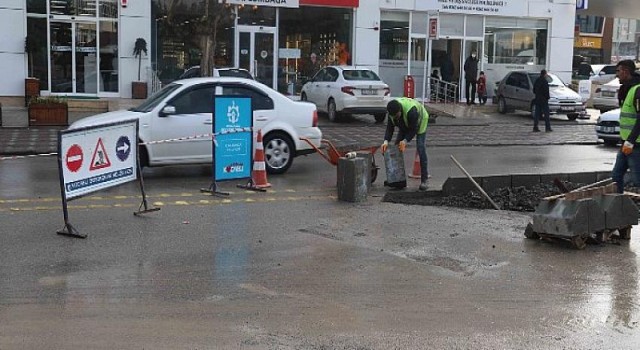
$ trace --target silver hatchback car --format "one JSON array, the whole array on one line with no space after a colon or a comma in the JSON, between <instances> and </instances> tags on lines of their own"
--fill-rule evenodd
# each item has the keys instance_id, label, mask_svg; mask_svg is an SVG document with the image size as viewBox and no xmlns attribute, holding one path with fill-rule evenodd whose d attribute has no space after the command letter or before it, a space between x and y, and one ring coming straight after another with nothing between
<instances>
[{"instance_id":1,"label":"silver hatchback car","mask_svg":"<svg viewBox=\"0 0 640 350\"><path fill-rule=\"evenodd\" d=\"M498 101L498 111L503 114L509 111L518 110L529 111L533 115L535 111L533 86L535 81L539 76L540 72L522 71L512 71L507 74L499 84L496 90ZM549 83L550 96L549 107L551 114L566 114L569 120L575 120L581 115L586 116L586 107L580 95L566 86L564 82L554 74L549 73L547 79Z\"/></svg>"}]
</instances>

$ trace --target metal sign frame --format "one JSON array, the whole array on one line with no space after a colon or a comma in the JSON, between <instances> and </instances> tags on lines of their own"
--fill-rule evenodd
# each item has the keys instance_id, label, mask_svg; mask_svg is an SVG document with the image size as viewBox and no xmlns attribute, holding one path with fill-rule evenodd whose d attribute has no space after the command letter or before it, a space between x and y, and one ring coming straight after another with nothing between
<instances>
[{"instance_id":1,"label":"metal sign frame","mask_svg":"<svg viewBox=\"0 0 640 350\"><path fill-rule=\"evenodd\" d=\"M61 230L57 231L58 234L81 238L86 238L87 235L79 232L69 221L68 206L69 201L81 198L95 192L137 180L139 181L142 197L142 201L137 212L133 212L136 216L144 213L161 210L158 208L148 208L137 145L138 140L139 120L131 120L85 127L71 130L62 130L58 132L58 159L59 175L64 222L65 226ZM133 169L119 169L108 174L100 174L93 177L104 177L100 179L86 178L75 181L78 183L90 183L93 181L102 185L69 196L69 188L65 182L65 173L64 166L69 167L67 152L63 153L63 139L65 135L78 134L85 133L89 131L95 131L99 134L99 129L104 129L130 125L134 127L134 132L129 141L129 152L126 157L127 160L132 152L135 156L134 166L135 168L135 174L132 173ZM88 163L92 162L97 152L97 147L104 149L103 135L98 138L96 145L96 149L89 153L93 154L92 159ZM121 137L115 142L116 156L113 161L121 157L118 153L117 144L121 141ZM75 146L82 150L77 144L73 144L69 150ZM82 165L79 165L75 171L79 171ZM108 155L103 155L107 158L106 162L109 162Z\"/></svg>"}]
</instances>

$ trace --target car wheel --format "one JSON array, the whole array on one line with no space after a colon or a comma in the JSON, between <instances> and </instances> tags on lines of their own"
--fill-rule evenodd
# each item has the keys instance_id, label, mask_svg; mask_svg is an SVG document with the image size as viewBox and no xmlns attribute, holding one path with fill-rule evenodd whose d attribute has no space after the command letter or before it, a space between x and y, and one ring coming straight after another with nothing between
<instances>
[{"instance_id":1,"label":"car wheel","mask_svg":"<svg viewBox=\"0 0 640 350\"><path fill-rule=\"evenodd\" d=\"M330 121L335 122L339 121L339 114L336 110L336 106L335 102L333 98L328 99L327 111L328 117Z\"/></svg>"},{"instance_id":2,"label":"car wheel","mask_svg":"<svg viewBox=\"0 0 640 350\"><path fill-rule=\"evenodd\" d=\"M376 123L382 123L385 119L386 115L385 113L381 113L379 114L375 114L374 116Z\"/></svg>"},{"instance_id":3,"label":"car wheel","mask_svg":"<svg viewBox=\"0 0 640 350\"><path fill-rule=\"evenodd\" d=\"M504 97L500 96L498 100L498 112L502 114L505 114L507 111L507 106Z\"/></svg>"},{"instance_id":4,"label":"car wheel","mask_svg":"<svg viewBox=\"0 0 640 350\"><path fill-rule=\"evenodd\" d=\"M308 101L306 93L303 92L301 95L301 101Z\"/></svg>"},{"instance_id":5,"label":"car wheel","mask_svg":"<svg viewBox=\"0 0 640 350\"><path fill-rule=\"evenodd\" d=\"M608 146L617 146L618 142L619 142L618 140L608 139L604 139L604 144Z\"/></svg>"},{"instance_id":6,"label":"car wheel","mask_svg":"<svg viewBox=\"0 0 640 350\"><path fill-rule=\"evenodd\" d=\"M294 151L294 146L290 137L286 134L282 132L271 132L265 136L263 141L266 170L269 174L281 174L286 172L293 163Z\"/></svg>"},{"instance_id":7,"label":"car wheel","mask_svg":"<svg viewBox=\"0 0 640 350\"><path fill-rule=\"evenodd\" d=\"M577 113L571 113L567 114L567 116L570 121L574 121L578 118L579 114Z\"/></svg>"}]
</instances>

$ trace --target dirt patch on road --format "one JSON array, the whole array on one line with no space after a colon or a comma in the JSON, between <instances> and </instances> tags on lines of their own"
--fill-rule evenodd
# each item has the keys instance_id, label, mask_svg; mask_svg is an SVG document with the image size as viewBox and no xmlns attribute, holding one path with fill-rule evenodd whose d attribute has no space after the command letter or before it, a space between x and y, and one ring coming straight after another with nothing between
<instances>
[{"instance_id":1,"label":"dirt patch on road","mask_svg":"<svg viewBox=\"0 0 640 350\"><path fill-rule=\"evenodd\" d=\"M440 196L427 192L388 191L383 198L384 202L418 205L445 206L462 208L481 209L493 209L493 207L479 191L474 190L465 194L449 196ZM561 193L559 189L552 183L543 183L530 187L500 188L488 193L492 200L503 210L526 212L533 212L540 201L545 197L556 195ZM579 183L563 182L564 185L569 191L583 186L586 184ZM628 190L635 190L635 188L628 188Z\"/></svg>"}]
</instances>

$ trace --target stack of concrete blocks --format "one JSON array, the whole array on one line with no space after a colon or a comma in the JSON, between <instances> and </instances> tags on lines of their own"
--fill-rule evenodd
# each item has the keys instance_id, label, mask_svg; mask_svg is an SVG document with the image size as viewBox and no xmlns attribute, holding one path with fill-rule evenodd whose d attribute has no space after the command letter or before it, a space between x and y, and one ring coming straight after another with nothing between
<instances>
[{"instance_id":1,"label":"stack of concrete blocks","mask_svg":"<svg viewBox=\"0 0 640 350\"><path fill-rule=\"evenodd\" d=\"M605 228L611 231L626 227L632 226L638 224L638 208L631 198L622 194L606 194L608 195L596 196L594 199L604 211L605 217Z\"/></svg>"},{"instance_id":2,"label":"stack of concrete blocks","mask_svg":"<svg viewBox=\"0 0 640 350\"><path fill-rule=\"evenodd\" d=\"M371 161L363 157L349 158L343 157L339 158L337 166L337 179L338 199L342 201L353 202L362 202L367 200L368 192L371 181Z\"/></svg>"},{"instance_id":3,"label":"stack of concrete blocks","mask_svg":"<svg viewBox=\"0 0 640 350\"><path fill-rule=\"evenodd\" d=\"M606 231L612 231L638 224L638 209L634 202L627 196L620 194L602 194L588 198L574 199L564 199L566 198L544 200L539 203L533 216L533 231L540 233L569 238L577 236L587 238L594 234Z\"/></svg>"},{"instance_id":4,"label":"stack of concrete blocks","mask_svg":"<svg viewBox=\"0 0 640 350\"><path fill-rule=\"evenodd\" d=\"M593 233L605 230L605 217L604 212L600 206L591 198L587 198L576 200L568 200L561 198L562 199L544 200L539 203L533 215L533 231L540 233L569 238L579 236L587 238Z\"/></svg>"}]
</instances>

